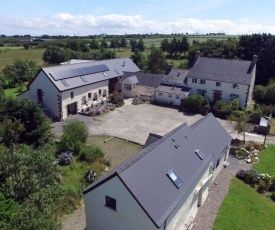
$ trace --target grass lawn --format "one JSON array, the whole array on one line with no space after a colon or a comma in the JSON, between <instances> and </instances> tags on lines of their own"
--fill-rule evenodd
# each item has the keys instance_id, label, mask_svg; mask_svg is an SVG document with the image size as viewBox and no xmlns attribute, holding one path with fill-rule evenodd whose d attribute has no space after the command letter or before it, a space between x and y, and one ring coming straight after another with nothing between
<instances>
[{"instance_id":1,"label":"grass lawn","mask_svg":"<svg viewBox=\"0 0 275 230\"><path fill-rule=\"evenodd\" d=\"M260 162L257 164L253 165L253 168L258 171L256 172L263 173L267 173L270 175L275 175L275 145L268 145L268 147L260 152L259 155Z\"/></svg>"},{"instance_id":2,"label":"grass lawn","mask_svg":"<svg viewBox=\"0 0 275 230\"><path fill-rule=\"evenodd\" d=\"M26 50L21 47L15 47L17 48L11 47L13 48L4 47L2 48L0 48L1 52L0 53L0 72L7 64L11 64L15 59L27 59L32 60L39 66L43 64L42 57L45 50L46 49L30 49Z\"/></svg>"},{"instance_id":3,"label":"grass lawn","mask_svg":"<svg viewBox=\"0 0 275 230\"><path fill-rule=\"evenodd\" d=\"M271 121L271 125L269 133L271 135L275 135L275 118L272 118Z\"/></svg>"},{"instance_id":4,"label":"grass lawn","mask_svg":"<svg viewBox=\"0 0 275 230\"><path fill-rule=\"evenodd\" d=\"M275 203L269 199L262 195L261 195L248 185L242 181L234 177L230 186L228 195L226 196L220 209L214 224L214 230L260 230L275 229Z\"/></svg>"},{"instance_id":5,"label":"grass lawn","mask_svg":"<svg viewBox=\"0 0 275 230\"><path fill-rule=\"evenodd\" d=\"M68 166L64 166L60 167L61 171L63 188L65 192L66 202L63 209L64 210L60 209L61 215L69 213L78 208L79 205L82 198L82 191L87 185L83 180L86 170L97 170L99 176L104 173L105 165L98 162L93 163L89 164L88 163L79 161L75 158L72 164ZM111 165L110 170L135 153L141 149L142 147L139 145L116 138L113 138L105 143L103 141L111 137L108 136L93 136L88 138L88 144L91 144L99 146L102 148L105 154L105 158L111 160Z\"/></svg>"},{"instance_id":6,"label":"grass lawn","mask_svg":"<svg viewBox=\"0 0 275 230\"><path fill-rule=\"evenodd\" d=\"M4 90L6 96L10 96L15 97L20 93L26 90L26 86L25 85L22 89L22 91L19 90L19 88L15 88L7 89Z\"/></svg>"}]
</instances>

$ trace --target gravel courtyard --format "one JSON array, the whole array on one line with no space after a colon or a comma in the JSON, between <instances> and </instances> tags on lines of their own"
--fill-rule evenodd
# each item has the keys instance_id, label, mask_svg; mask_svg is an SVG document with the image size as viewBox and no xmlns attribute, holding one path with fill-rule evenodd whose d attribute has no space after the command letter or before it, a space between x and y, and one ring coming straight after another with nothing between
<instances>
[{"instance_id":1,"label":"gravel courtyard","mask_svg":"<svg viewBox=\"0 0 275 230\"><path fill-rule=\"evenodd\" d=\"M71 118L76 118L86 123L89 128L90 135L102 134L107 135L114 136L138 143L142 145L144 144L150 132L162 135L167 133L185 122L190 125L203 117L201 114L191 114L180 112L176 109L149 104L133 105L131 103L131 99L127 99L124 106L97 117L88 117L80 115L75 115ZM59 137L62 133L62 128L61 130L62 122L53 123L53 132ZM227 130L233 136L235 136L231 126L228 121L220 120L219 121Z\"/></svg>"}]
</instances>

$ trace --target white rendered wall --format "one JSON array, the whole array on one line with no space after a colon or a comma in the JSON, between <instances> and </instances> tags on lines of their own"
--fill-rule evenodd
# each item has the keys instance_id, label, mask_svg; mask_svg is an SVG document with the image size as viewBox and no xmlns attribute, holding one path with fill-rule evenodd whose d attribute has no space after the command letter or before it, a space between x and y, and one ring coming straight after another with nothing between
<instances>
[{"instance_id":1,"label":"white rendered wall","mask_svg":"<svg viewBox=\"0 0 275 230\"><path fill-rule=\"evenodd\" d=\"M209 165L204 168L205 169L197 179L197 181L187 192L187 193L179 203L177 206L168 218L166 224L167 228L165 229L170 230L182 230L187 229L189 222L194 219L197 213L198 209L198 193L196 193L195 189L199 187L201 187L201 181L206 180L209 176L210 174ZM204 190L204 194L203 192L204 197L206 197L208 193L208 188L210 184L209 180L208 179L205 183L204 188L205 188L206 188L207 194L205 194L205 189Z\"/></svg>"},{"instance_id":2,"label":"white rendered wall","mask_svg":"<svg viewBox=\"0 0 275 230\"><path fill-rule=\"evenodd\" d=\"M42 89L43 93L43 105L52 112L55 116L59 117L58 98L59 92L52 82L50 81L43 71L41 71L34 80L29 87L29 90L19 95L19 98L27 98L31 100L32 102L36 103L38 102L37 89Z\"/></svg>"},{"instance_id":3,"label":"white rendered wall","mask_svg":"<svg viewBox=\"0 0 275 230\"><path fill-rule=\"evenodd\" d=\"M229 151L230 144L228 144L228 149L222 153L220 157L219 156L220 162L220 163L218 167L216 169L216 164L217 160L216 162L213 162L211 163L215 165L215 169L213 173L213 178L212 182L213 182L221 170L224 166L223 165L224 161L226 161L228 159Z\"/></svg>"},{"instance_id":4,"label":"white rendered wall","mask_svg":"<svg viewBox=\"0 0 275 230\"><path fill-rule=\"evenodd\" d=\"M220 87L216 86L216 81L209 80L205 80L205 84L199 84L199 80L198 78L197 83L192 83L192 78L188 78L187 81L187 86L191 88L191 94L198 94L197 89L205 90L208 92L204 95L211 101L213 101L213 96L214 90L218 90L222 91L221 100L227 101L230 102L230 94L234 94L239 95L239 99L238 97L240 107L246 107L247 95L248 97L249 89L249 85L240 84L239 83L237 88L232 88L232 83L222 82Z\"/></svg>"},{"instance_id":5,"label":"white rendered wall","mask_svg":"<svg viewBox=\"0 0 275 230\"><path fill-rule=\"evenodd\" d=\"M82 102L82 97L86 95L86 99L90 105L94 96L94 93L97 93L97 96L99 96L99 91L101 88L101 93L102 95L105 89L108 97L108 86L109 82L108 80L104 80L106 81L98 82L93 84L80 87L65 91L62 92L62 105L63 119L66 119L67 117L67 105L72 103L77 102L78 110L78 112L80 112L82 108L83 103ZM88 100L88 93L92 93L91 101ZM101 97L98 97L98 101L100 101L102 99L106 99L106 96L105 98ZM75 97L71 98L71 94L73 91L74 96Z\"/></svg>"},{"instance_id":6,"label":"white rendered wall","mask_svg":"<svg viewBox=\"0 0 275 230\"><path fill-rule=\"evenodd\" d=\"M89 230L153 230L157 229L153 223L144 212L131 195L122 183L118 177L114 177L100 186L91 191L84 195L85 210L86 216L86 229ZM115 199L116 199L116 204L117 210L115 211L105 206L105 197L106 195Z\"/></svg>"},{"instance_id":7,"label":"white rendered wall","mask_svg":"<svg viewBox=\"0 0 275 230\"><path fill-rule=\"evenodd\" d=\"M159 91L156 91L155 94L155 100L157 103L164 104L171 104L172 102L172 105L180 106L181 102L181 100L187 97L186 95L182 95L173 93L168 93ZM176 98L176 95L179 95L179 98ZM171 94L172 97L169 97L169 94ZM162 95L159 94L162 93Z\"/></svg>"}]
</instances>

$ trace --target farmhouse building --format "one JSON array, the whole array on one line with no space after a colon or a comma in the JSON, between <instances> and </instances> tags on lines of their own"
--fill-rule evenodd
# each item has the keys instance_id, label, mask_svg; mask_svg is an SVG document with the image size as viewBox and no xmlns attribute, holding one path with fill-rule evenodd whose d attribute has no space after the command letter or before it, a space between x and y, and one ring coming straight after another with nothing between
<instances>
[{"instance_id":1,"label":"farmhouse building","mask_svg":"<svg viewBox=\"0 0 275 230\"><path fill-rule=\"evenodd\" d=\"M257 57L255 54L252 61L235 60L212 58L200 57L198 52L193 66L190 70L186 78L186 85L192 89L190 94L199 94L208 98L212 102L219 100L230 102L234 99L238 99L240 107L247 107L251 100L254 85L256 70L256 65Z\"/></svg>"},{"instance_id":2,"label":"farmhouse building","mask_svg":"<svg viewBox=\"0 0 275 230\"><path fill-rule=\"evenodd\" d=\"M74 114L81 111L82 108L90 101L99 102L106 99L110 93L118 90L118 83L124 72L140 72L139 68L128 58L124 58L120 59L116 59L88 62L83 62L76 64L59 65L59 66L41 68L36 75L26 91L20 94L18 98L28 98L32 101L40 104L50 112L52 117L56 120L62 120L67 118L70 114Z\"/></svg>"},{"instance_id":3,"label":"farmhouse building","mask_svg":"<svg viewBox=\"0 0 275 230\"><path fill-rule=\"evenodd\" d=\"M97 229L122 229L137 230L144 229L148 230L159 229L174 230L191 229L194 219L199 208L206 201L210 186L217 175L222 168L224 163L227 159L231 137L211 113L197 122L190 126L183 124L162 137L151 133L144 148L92 184L84 190L84 198L86 217L86 226L88 230Z\"/></svg>"}]
</instances>

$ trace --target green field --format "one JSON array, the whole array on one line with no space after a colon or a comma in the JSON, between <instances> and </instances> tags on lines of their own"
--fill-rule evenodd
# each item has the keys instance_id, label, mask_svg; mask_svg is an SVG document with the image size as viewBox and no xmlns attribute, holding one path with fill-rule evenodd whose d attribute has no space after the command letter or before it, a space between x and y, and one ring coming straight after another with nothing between
<instances>
[{"instance_id":1,"label":"green field","mask_svg":"<svg viewBox=\"0 0 275 230\"><path fill-rule=\"evenodd\" d=\"M214 224L214 230L268 230L275 229L275 203L269 199L262 195L256 192L255 189L246 184L242 181L234 177L230 186L228 194L224 200L218 214Z\"/></svg>"},{"instance_id":2,"label":"green field","mask_svg":"<svg viewBox=\"0 0 275 230\"><path fill-rule=\"evenodd\" d=\"M11 64L15 59L27 59L32 60L39 66L43 64L42 57L45 50L46 49L30 49L26 50L22 47L0 47L1 52L0 53L0 72L7 64Z\"/></svg>"}]
</instances>

